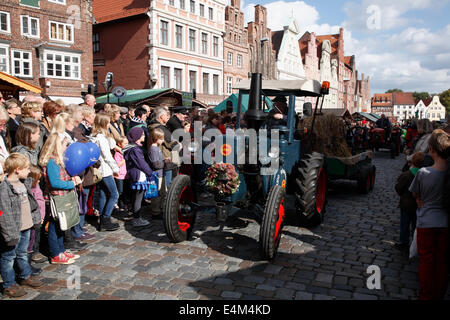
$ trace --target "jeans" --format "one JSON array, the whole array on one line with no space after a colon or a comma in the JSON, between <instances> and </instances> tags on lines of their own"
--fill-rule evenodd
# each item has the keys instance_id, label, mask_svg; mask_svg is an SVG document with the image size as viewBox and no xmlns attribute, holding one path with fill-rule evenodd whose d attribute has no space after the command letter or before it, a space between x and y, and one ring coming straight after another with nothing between
<instances>
[{"instance_id":1,"label":"jeans","mask_svg":"<svg viewBox=\"0 0 450 320\"><path fill-rule=\"evenodd\" d=\"M448 235L448 228L417 228L417 243L419 258L418 279L419 277L419 300L442 300L444 299L447 287L448 275L448 252L449 248Z\"/></svg>"},{"instance_id":2,"label":"jeans","mask_svg":"<svg viewBox=\"0 0 450 320\"><path fill-rule=\"evenodd\" d=\"M80 238L82 235L83 237L84 232L83 228L85 224L85 215L80 215L80 221L78 224L71 228L71 231L74 238Z\"/></svg>"},{"instance_id":3,"label":"jeans","mask_svg":"<svg viewBox=\"0 0 450 320\"><path fill-rule=\"evenodd\" d=\"M409 245L410 243L410 237L412 238L416 224L416 213L410 213L402 209L401 208L400 230L400 243L402 244Z\"/></svg>"},{"instance_id":4,"label":"jeans","mask_svg":"<svg viewBox=\"0 0 450 320\"><path fill-rule=\"evenodd\" d=\"M171 183L172 177L172 173L173 171L171 170L169 170L164 172L164 177L166 185L167 190L168 189Z\"/></svg>"},{"instance_id":5,"label":"jeans","mask_svg":"<svg viewBox=\"0 0 450 320\"><path fill-rule=\"evenodd\" d=\"M31 269L28 258L27 249L29 244L30 238L30 229L20 232L20 238L18 244L15 246L6 246L2 245L0 252L1 257L0 260L0 271L3 281L3 288L5 289L15 284L15 277L14 262L16 259L19 272L19 279L27 279L31 274Z\"/></svg>"},{"instance_id":6,"label":"jeans","mask_svg":"<svg viewBox=\"0 0 450 320\"><path fill-rule=\"evenodd\" d=\"M57 221L53 220L53 218L49 218L48 235L48 241L50 257L53 258L66 251L64 245L64 232L60 229L59 224Z\"/></svg>"},{"instance_id":7,"label":"jeans","mask_svg":"<svg viewBox=\"0 0 450 320\"><path fill-rule=\"evenodd\" d=\"M119 196L114 178L113 176L104 177L100 183L100 187L99 208L100 216L104 218L110 218L114 209L114 205L117 203Z\"/></svg>"}]
</instances>

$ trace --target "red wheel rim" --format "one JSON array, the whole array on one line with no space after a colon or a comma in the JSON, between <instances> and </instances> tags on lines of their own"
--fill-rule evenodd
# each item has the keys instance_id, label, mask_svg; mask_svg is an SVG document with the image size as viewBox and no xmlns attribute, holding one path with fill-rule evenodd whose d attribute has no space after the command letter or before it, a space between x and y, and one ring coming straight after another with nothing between
<instances>
[{"instance_id":1,"label":"red wheel rim","mask_svg":"<svg viewBox=\"0 0 450 320\"><path fill-rule=\"evenodd\" d=\"M278 236L279 237L283 219L284 219L285 212L284 205L284 199L282 199L278 210L278 219L276 223L274 241L275 239L275 244L278 240Z\"/></svg>"},{"instance_id":2,"label":"red wheel rim","mask_svg":"<svg viewBox=\"0 0 450 320\"><path fill-rule=\"evenodd\" d=\"M194 199L193 194L191 189L186 186L187 187L184 187L180 195L178 208L177 215L178 225L181 231L186 231L191 227L192 223L192 217L187 214L190 213L187 209L187 208L191 209L189 203L193 201Z\"/></svg>"},{"instance_id":3,"label":"red wheel rim","mask_svg":"<svg viewBox=\"0 0 450 320\"><path fill-rule=\"evenodd\" d=\"M325 172L323 168L320 168L317 183L318 183L317 187L316 196L316 208L319 213L321 213L324 207L325 203L325 199L327 184L326 176Z\"/></svg>"}]
</instances>

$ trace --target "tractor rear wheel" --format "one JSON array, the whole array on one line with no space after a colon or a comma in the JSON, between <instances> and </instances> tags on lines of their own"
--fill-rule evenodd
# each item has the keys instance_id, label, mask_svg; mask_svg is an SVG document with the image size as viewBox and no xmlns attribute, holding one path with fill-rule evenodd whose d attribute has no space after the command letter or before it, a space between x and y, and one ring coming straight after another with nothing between
<instances>
[{"instance_id":1,"label":"tractor rear wheel","mask_svg":"<svg viewBox=\"0 0 450 320\"><path fill-rule=\"evenodd\" d=\"M367 166L365 166L361 168L361 169L358 176L357 183L358 191L362 194L368 194L371 189L372 183L372 168Z\"/></svg>"},{"instance_id":2,"label":"tractor rear wheel","mask_svg":"<svg viewBox=\"0 0 450 320\"><path fill-rule=\"evenodd\" d=\"M185 175L179 175L172 180L172 181L167 194L165 206L165 210L163 214L163 224L167 235L170 241L178 243L187 240L192 232L193 227L195 220L195 212L192 210L191 203L195 201L194 193L191 187L190 177Z\"/></svg>"},{"instance_id":3,"label":"tractor rear wheel","mask_svg":"<svg viewBox=\"0 0 450 320\"><path fill-rule=\"evenodd\" d=\"M320 224L323 220L326 207L327 197L327 173L324 156L319 153L313 152L313 153L306 155L304 159L300 161L299 175L296 181L296 207L302 218L304 218L309 223L316 225Z\"/></svg>"},{"instance_id":4,"label":"tractor rear wheel","mask_svg":"<svg viewBox=\"0 0 450 320\"><path fill-rule=\"evenodd\" d=\"M260 233L259 238L261 255L263 259L270 260L274 258L276 254L280 241L285 218L285 198L286 194L285 189L275 184L270 191L265 205L264 212L260 228Z\"/></svg>"},{"instance_id":5,"label":"tractor rear wheel","mask_svg":"<svg viewBox=\"0 0 450 320\"><path fill-rule=\"evenodd\" d=\"M371 183L370 190L373 190L374 188L376 176L376 167L373 165L372 164L371 171Z\"/></svg>"}]
</instances>

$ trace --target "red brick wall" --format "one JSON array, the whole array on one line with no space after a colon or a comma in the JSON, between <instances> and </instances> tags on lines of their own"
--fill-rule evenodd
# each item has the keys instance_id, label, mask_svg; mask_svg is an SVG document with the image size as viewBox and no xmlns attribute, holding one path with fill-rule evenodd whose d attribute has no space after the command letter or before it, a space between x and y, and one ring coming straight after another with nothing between
<instances>
[{"instance_id":1,"label":"red brick wall","mask_svg":"<svg viewBox=\"0 0 450 320\"><path fill-rule=\"evenodd\" d=\"M107 72L114 72L114 86L121 86L127 89L145 89L150 88L148 70L149 72L149 58L148 47L146 46L149 42L148 38L149 34L149 18L145 15L141 15L135 17L94 25L94 33L99 33L100 43L100 52L94 54L94 71L98 71L98 94L105 93L105 89L101 83L104 82ZM104 66L97 65L98 63L104 61Z\"/></svg>"},{"instance_id":2,"label":"red brick wall","mask_svg":"<svg viewBox=\"0 0 450 320\"><path fill-rule=\"evenodd\" d=\"M80 67L81 75L81 80L68 80L52 78L46 79L51 82L51 87L47 89L47 94L54 96L62 96L81 97L81 91L87 91L88 84L92 82L92 40L91 36L92 32L92 19L90 15L92 3L92 0L66 0L66 5L61 5L45 1L40 1L40 8L35 8L19 5L19 0L2 0L0 7L0 11L10 12L11 34L0 33L0 39L10 41L10 72L12 75L11 64L11 49L20 49L32 52L32 77L21 79L39 86L40 70L39 50L33 47L43 43L54 48L77 50L84 51L81 55L81 63ZM68 11L69 6L78 6L81 20L78 28L74 27L74 44L59 44L49 38L49 20L66 23L75 23L67 20L77 11ZM20 20L20 15L27 15L35 18L39 18L40 38L28 38L21 35ZM80 88L83 83L84 89Z\"/></svg>"}]
</instances>

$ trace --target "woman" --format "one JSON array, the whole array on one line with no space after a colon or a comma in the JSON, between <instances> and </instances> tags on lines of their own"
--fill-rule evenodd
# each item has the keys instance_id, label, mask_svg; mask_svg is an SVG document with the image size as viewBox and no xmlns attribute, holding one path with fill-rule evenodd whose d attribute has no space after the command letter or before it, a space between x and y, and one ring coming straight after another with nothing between
<instances>
[{"instance_id":1,"label":"woman","mask_svg":"<svg viewBox=\"0 0 450 320\"><path fill-rule=\"evenodd\" d=\"M0 106L0 181L1 181L4 174L4 165L6 160L9 156L9 149L10 143L7 132L7 125L9 118L9 116L7 112L4 108L5 107Z\"/></svg>"},{"instance_id":2,"label":"woman","mask_svg":"<svg viewBox=\"0 0 450 320\"><path fill-rule=\"evenodd\" d=\"M28 122L32 122L40 126L40 137L36 145L36 149L39 151L41 150L49 134L49 132L42 122L42 115L43 113L42 108L42 104L38 102L24 102L22 105L22 114L21 123Z\"/></svg>"},{"instance_id":3,"label":"woman","mask_svg":"<svg viewBox=\"0 0 450 320\"><path fill-rule=\"evenodd\" d=\"M119 225L111 221L111 216L115 205L118 201L119 195L114 178L119 176L119 168L110 151L116 146L114 140L108 130L110 118L107 114L100 113L96 115L92 129L92 135L94 142L100 147L100 170L103 178L99 185L100 189L99 204L100 222L99 227L99 231L114 231L118 229Z\"/></svg>"},{"instance_id":4,"label":"woman","mask_svg":"<svg viewBox=\"0 0 450 320\"><path fill-rule=\"evenodd\" d=\"M95 118L96 114L94 109L88 106L83 106L81 110L82 117L82 121L81 122L78 126L81 130L83 135L88 137L91 133L92 126L94 123Z\"/></svg>"},{"instance_id":5,"label":"woman","mask_svg":"<svg viewBox=\"0 0 450 320\"><path fill-rule=\"evenodd\" d=\"M81 179L77 176L71 178L65 169L64 162L64 153L67 147L67 140L61 139L59 134L53 132L49 137L43 147L39 161L39 165L44 169L44 174L47 184L47 188L46 193L53 195L64 195L74 189L77 185L81 183ZM50 256L50 262L53 264L72 264L80 255L75 255L67 251L64 246L64 233L60 228L58 222L51 217L48 217L48 240Z\"/></svg>"},{"instance_id":6,"label":"woman","mask_svg":"<svg viewBox=\"0 0 450 320\"><path fill-rule=\"evenodd\" d=\"M49 101L44 103L43 108L44 117L42 120L42 122L45 128L50 132L52 128L53 124L53 122L56 116L63 111L62 107L56 103L52 101Z\"/></svg>"},{"instance_id":7,"label":"woman","mask_svg":"<svg viewBox=\"0 0 450 320\"><path fill-rule=\"evenodd\" d=\"M114 105L107 106L105 109L106 113L109 115L110 119L109 131L110 131L113 137L116 142L117 143L120 139L125 137L125 132L122 124L119 120L121 115L120 112L120 107L117 107L119 106L112 104Z\"/></svg>"},{"instance_id":8,"label":"woman","mask_svg":"<svg viewBox=\"0 0 450 320\"><path fill-rule=\"evenodd\" d=\"M37 144L40 138L40 129L39 125L33 122L23 122L19 127L16 134L16 138L17 146L11 149L11 152L16 152L24 155L27 157L31 164L36 166L38 165L39 151L37 148Z\"/></svg>"}]
</instances>

